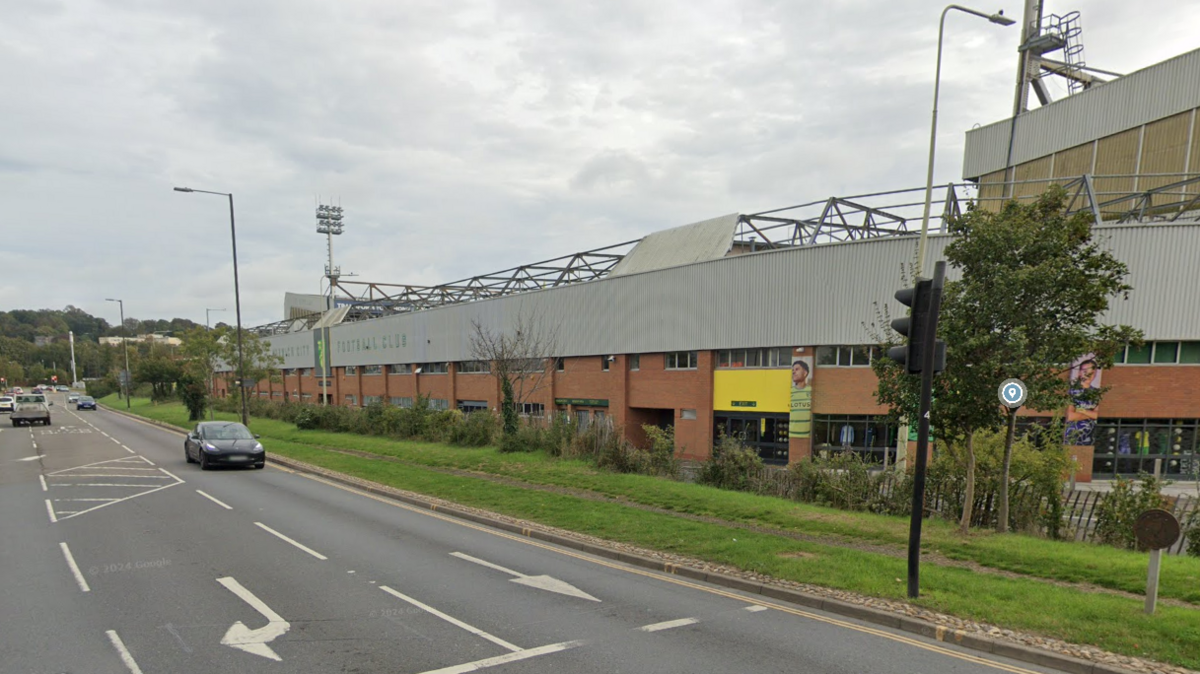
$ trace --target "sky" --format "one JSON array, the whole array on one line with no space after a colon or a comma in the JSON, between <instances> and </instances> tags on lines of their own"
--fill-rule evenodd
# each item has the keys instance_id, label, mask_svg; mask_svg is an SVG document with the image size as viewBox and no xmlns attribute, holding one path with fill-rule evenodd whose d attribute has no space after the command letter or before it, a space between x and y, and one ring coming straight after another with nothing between
<instances>
[{"instance_id":1,"label":"sky","mask_svg":"<svg viewBox=\"0 0 1200 674\"><path fill-rule=\"evenodd\" d=\"M325 238L314 231L317 198L343 206L346 232L334 240L334 263L363 282L436 284L638 238L648 233L735 212L750 213L824 198L922 186L925 173L940 3L911 0L804 2L773 0L480 0L7 0L0 30L0 120L0 194L6 217L0 241L0 310L76 307L118 323L118 307L104 298L123 298L127 317L205 320L235 321L228 200L223 196L172 191L177 185L234 194L243 324L253 326L282 319L284 292L319 292L326 257ZM959 181L965 130L1006 118L1012 110L1019 30L953 12L946 21L935 182ZM1166 0L1048 0L1047 14L1080 10L1087 65L1126 74L1195 48L1200 4ZM1020 0L974 6L1020 17Z\"/></svg>"}]
</instances>

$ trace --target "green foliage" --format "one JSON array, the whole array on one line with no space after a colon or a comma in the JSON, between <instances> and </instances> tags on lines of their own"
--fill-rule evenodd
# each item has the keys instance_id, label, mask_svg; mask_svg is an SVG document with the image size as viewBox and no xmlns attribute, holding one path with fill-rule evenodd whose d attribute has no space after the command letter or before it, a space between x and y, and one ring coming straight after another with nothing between
<instances>
[{"instance_id":1,"label":"green foliage","mask_svg":"<svg viewBox=\"0 0 1200 674\"><path fill-rule=\"evenodd\" d=\"M450 429L447 441L451 444L463 446L477 447L490 445L494 442L499 430L499 421L495 414L487 410L479 410L466 415L464 419Z\"/></svg>"},{"instance_id":2,"label":"green foliage","mask_svg":"<svg viewBox=\"0 0 1200 674\"><path fill-rule=\"evenodd\" d=\"M699 483L721 488L745 491L753 491L757 476L764 470L764 464L756 451L746 446L736 437L727 436L722 433L718 441L714 446L710 460L704 463L697 477Z\"/></svg>"},{"instance_id":3,"label":"green foliage","mask_svg":"<svg viewBox=\"0 0 1200 674\"><path fill-rule=\"evenodd\" d=\"M208 391L204 380L190 373L184 372L178 380L178 393L181 400L189 411L189 421L199 421L203 418L208 406Z\"/></svg>"},{"instance_id":4,"label":"green foliage","mask_svg":"<svg viewBox=\"0 0 1200 674\"><path fill-rule=\"evenodd\" d=\"M502 378L501 382L502 394L502 424L503 432L506 437L510 437L517 433L520 422L519 416L517 410L513 385L510 378Z\"/></svg>"},{"instance_id":5,"label":"green foliage","mask_svg":"<svg viewBox=\"0 0 1200 674\"><path fill-rule=\"evenodd\" d=\"M159 351L147 358L140 359L133 371L135 385L140 384L149 384L151 388L151 398L156 402L164 401L172 397L174 384L179 380L182 374L182 370L178 362L164 352Z\"/></svg>"},{"instance_id":6,"label":"green foliage","mask_svg":"<svg viewBox=\"0 0 1200 674\"><path fill-rule=\"evenodd\" d=\"M1200 506L1193 509L1183 523L1184 525L1182 534L1186 539L1186 545L1185 549L1187 554L1194 557L1200 557Z\"/></svg>"},{"instance_id":7,"label":"green foliage","mask_svg":"<svg viewBox=\"0 0 1200 674\"><path fill-rule=\"evenodd\" d=\"M1139 548L1132 528L1138 516L1146 510L1165 507L1166 501L1161 492L1166 483L1162 479L1143 473L1140 477L1140 488L1135 488L1135 481L1118 478L1114 483L1110 492L1104 495L1096 509L1096 522L1095 535L1097 541L1120 548L1132 550Z\"/></svg>"}]
</instances>

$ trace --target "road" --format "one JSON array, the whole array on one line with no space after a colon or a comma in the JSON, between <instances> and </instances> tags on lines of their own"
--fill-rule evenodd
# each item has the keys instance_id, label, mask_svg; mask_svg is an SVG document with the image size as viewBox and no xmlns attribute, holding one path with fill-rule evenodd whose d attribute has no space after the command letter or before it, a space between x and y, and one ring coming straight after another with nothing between
<instances>
[{"instance_id":1,"label":"road","mask_svg":"<svg viewBox=\"0 0 1200 674\"><path fill-rule=\"evenodd\" d=\"M202 470L184 462L181 436L110 412L75 412L58 395L51 427L0 428L0 564L4 587L0 616L0 671L25 674L296 673L551 672L721 672L1024 673L1049 671L823 613L625 565L399 504L267 464L267 470Z\"/></svg>"}]
</instances>

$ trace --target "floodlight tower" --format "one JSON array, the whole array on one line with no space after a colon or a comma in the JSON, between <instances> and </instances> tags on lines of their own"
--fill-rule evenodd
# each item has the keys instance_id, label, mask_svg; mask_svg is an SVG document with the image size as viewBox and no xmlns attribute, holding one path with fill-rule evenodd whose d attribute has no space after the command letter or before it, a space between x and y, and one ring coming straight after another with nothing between
<instances>
[{"instance_id":1,"label":"floodlight tower","mask_svg":"<svg viewBox=\"0 0 1200 674\"><path fill-rule=\"evenodd\" d=\"M333 266L332 237L343 233L343 207L322 204L318 204L316 211L317 226L316 231L327 236L327 250L328 258L325 270L325 275L329 280L329 298L327 304L327 312L334 308L334 300L337 281L340 276L340 267ZM329 401L328 385L331 377L331 357L329 345L330 328L327 320L320 357L322 373L321 396L323 403L327 405Z\"/></svg>"}]
</instances>

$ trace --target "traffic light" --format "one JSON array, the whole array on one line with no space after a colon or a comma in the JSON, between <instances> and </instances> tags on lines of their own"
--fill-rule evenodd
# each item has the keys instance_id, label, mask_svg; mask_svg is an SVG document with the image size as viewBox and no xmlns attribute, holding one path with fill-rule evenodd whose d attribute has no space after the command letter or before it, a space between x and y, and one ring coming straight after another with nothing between
<instances>
[{"instance_id":1,"label":"traffic light","mask_svg":"<svg viewBox=\"0 0 1200 674\"><path fill-rule=\"evenodd\" d=\"M932 307L934 290L934 283L931 279L917 278L915 287L898 290L894 297L901 303L911 308L910 316L893 320L891 326L894 330L907 338L907 345L890 347L887 353L888 358L905 366L907 372L911 374L921 374L926 350L929 346L926 342L928 325L932 321L936 332L937 310ZM942 372L945 368L945 343L935 338L932 340L933 356L933 373Z\"/></svg>"}]
</instances>

